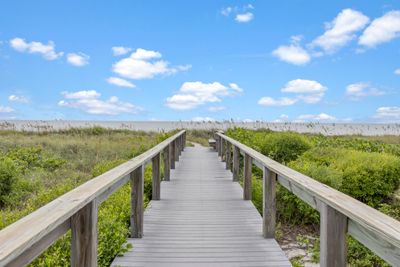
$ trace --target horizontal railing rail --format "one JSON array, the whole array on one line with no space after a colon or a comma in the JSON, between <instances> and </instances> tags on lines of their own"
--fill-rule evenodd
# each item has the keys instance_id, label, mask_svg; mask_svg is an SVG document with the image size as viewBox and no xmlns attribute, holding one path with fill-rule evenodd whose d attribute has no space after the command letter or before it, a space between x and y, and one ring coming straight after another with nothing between
<instances>
[{"instance_id":1,"label":"horizontal railing rail","mask_svg":"<svg viewBox=\"0 0 400 267\"><path fill-rule=\"evenodd\" d=\"M141 238L143 233L143 217L144 205L143 201L144 173L144 166L152 161L153 168L152 175L152 200L160 200L161 164L161 154L164 162L164 180L169 181L170 175L170 168L175 169L175 161L179 161L179 156L185 145L187 133L183 130L171 137L170 137L144 153L122 164L99 176L92 179L49 203L0 231L0 266L25 266L37 257L61 236L71 229L71 266L97 266L97 207L114 192L130 180L132 190L131 207L131 237Z\"/></svg>"},{"instance_id":2,"label":"horizontal railing rail","mask_svg":"<svg viewBox=\"0 0 400 267\"><path fill-rule=\"evenodd\" d=\"M320 260L321 266L346 266L347 262L346 234L348 233L383 259L394 266L400 266L400 222L357 200L351 197L275 161L247 146L225 135L221 131L215 134L217 152L226 163L227 169L231 169L233 173L233 180L239 180L239 158L241 153L244 158L244 179L243 183L244 199L251 200L252 185L251 180L251 169L252 163L263 170L263 232L265 238L273 238L275 234L276 208L275 187L276 181L321 213L320 214Z\"/></svg>"}]
</instances>

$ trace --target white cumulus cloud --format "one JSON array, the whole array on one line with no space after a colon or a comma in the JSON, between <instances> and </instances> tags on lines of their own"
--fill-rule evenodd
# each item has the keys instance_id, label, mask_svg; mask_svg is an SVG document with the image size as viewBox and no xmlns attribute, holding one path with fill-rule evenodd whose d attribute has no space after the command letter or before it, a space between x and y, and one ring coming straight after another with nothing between
<instances>
[{"instance_id":1,"label":"white cumulus cloud","mask_svg":"<svg viewBox=\"0 0 400 267\"><path fill-rule=\"evenodd\" d=\"M191 119L191 121L196 122L215 122L216 120L210 117L195 117Z\"/></svg>"},{"instance_id":2,"label":"white cumulus cloud","mask_svg":"<svg viewBox=\"0 0 400 267\"><path fill-rule=\"evenodd\" d=\"M221 102L221 98L226 96L233 95L238 92L239 86L235 84L232 89L232 82L229 87L217 82L209 83L205 83L198 81L196 82L187 82L183 83L178 93L166 99L166 106L173 109L182 110L187 110L192 109L204 104L209 103Z\"/></svg>"},{"instance_id":3,"label":"white cumulus cloud","mask_svg":"<svg viewBox=\"0 0 400 267\"><path fill-rule=\"evenodd\" d=\"M374 118L389 122L396 122L400 121L400 107L396 106L385 106L383 107L379 107L376 111Z\"/></svg>"},{"instance_id":4,"label":"white cumulus cloud","mask_svg":"<svg viewBox=\"0 0 400 267\"><path fill-rule=\"evenodd\" d=\"M386 93L383 91L373 87L370 83L364 82L358 82L360 83L349 84L346 88L346 95L350 97L353 100L357 100L363 97L372 96L378 96L383 95Z\"/></svg>"},{"instance_id":5,"label":"white cumulus cloud","mask_svg":"<svg viewBox=\"0 0 400 267\"><path fill-rule=\"evenodd\" d=\"M250 4L246 4L248 5L238 6L230 6L222 8L220 13L224 16L226 17L230 17L231 13L233 15L236 22L241 23L247 23L254 19L254 15L252 11L253 9L254 11L254 6Z\"/></svg>"},{"instance_id":6,"label":"white cumulus cloud","mask_svg":"<svg viewBox=\"0 0 400 267\"><path fill-rule=\"evenodd\" d=\"M259 99L258 104L262 105L271 106L287 106L292 105L300 101L310 104L318 103L323 97L327 88L318 82L313 80L297 79L288 82L286 84L280 91L284 93L288 93L295 94L295 96L290 98L288 97L282 97L278 99L275 99L271 97L263 97Z\"/></svg>"},{"instance_id":7,"label":"white cumulus cloud","mask_svg":"<svg viewBox=\"0 0 400 267\"><path fill-rule=\"evenodd\" d=\"M34 41L30 42L26 42L24 39L20 38L15 38L10 40L10 46L15 50L22 53L39 54L44 58L47 60L55 60L59 58L63 55L63 52L56 52L55 50L55 46L54 42L50 41L46 44L39 42Z\"/></svg>"},{"instance_id":8,"label":"white cumulus cloud","mask_svg":"<svg viewBox=\"0 0 400 267\"><path fill-rule=\"evenodd\" d=\"M294 104L299 100L291 98L283 97L279 99L275 99L271 97L261 97L263 98L259 99L258 104L266 106L289 106Z\"/></svg>"},{"instance_id":9,"label":"white cumulus cloud","mask_svg":"<svg viewBox=\"0 0 400 267\"><path fill-rule=\"evenodd\" d=\"M58 102L58 106L71 108L78 109L85 112L90 114L105 115L117 115L123 113L129 113L136 114L143 109L130 103L120 101L117 96L113 96L106 100L101 100L100 98L101 94L94 90L83 91L71 92L66 91L61 93L63 95L64 99Z\"/></svg>"},{"instance_id":10,"label":"white cumulus cloud","mask_svg":"<svg viewBox=\"0 0 400 267\"><path fill-rule=\"evenodd\" d=\"M74 66L81 67L86 65L90 63L89 62L90 57L87 55L83 53L71 53L67 54L67 62L72 65Z\"/></svg>"},{"instance_id":11,"label":"white cumulus cloud","mask_svg":"<svg viewBox=\"0 0 400 267\"><path fill-rule=\"evenodd\" d=\"M400 11L390 11L385 14L381 17L374 19L370 25L365 29L363 33L360 37L358 43L361 45L368 47L374 47L382 43L388 42L395 38L400 36Z\"/></svg>"},{"instance_id":12,"label":"white cumulus cloud","mask_svg":"<svg viewBox=\"0 0 400 267\"><path fill-rule=\"evenodd\" d=\"M160 52L156 51L147 50L139 48L128 57L121 60L115 63L112 67L113 72L119 75L124 78L132 79L136 80L145 79L150 79L158 75L169 75L177 73L179 71L184 71L190 69L190 65L182 65L174 67L170 67L168 62L161 59L162 56Z\"/></svg>"},{"instance_id":13,"label":"white cumulus cloud","mask_svg":"<svg viewBox=\"0 0 400 267\"><path fill-rule=\"evenodd\" d=\"M4 106L0 106L0 113L11 113L15 111L13 108Z\"/></svg>"},{"instance_id":14,"label":"white cumulus cloud","mask_svg":"<svg viewBox=\"0 0 400 267\"><path fill-rule=\"evenodd\" d=\"M121 87L133 88L137 87L132 83L124 79L116 77L109 77L107 80L108 83L111 84Z\"/></svg>"},{"instance_id":15,"label":"white cumulus cloud","mask_svg":"<svg viewBox=\"0 0 400 267\"><path fill-rule=\"evenodd\" d=\"M365 27L369 22L369 18L362 13L358 11L350 9L345 9L340 12L332 22L326 23L326 30L323 35L316 38L311 44L311 46L316 47L322 48L325 52L330 53L334 52L340 48L344 46L356 37L355 33L365 28Z\"/></svg>"},{"instance_id":16,"label":"white cumulus cloud","mask_svg":"<svg viewBox=\"0 0 400 267\"><path fill-rule=\"evenodd\" d=\"M116 47L112 47L112 51L114 56L119 56L124 55L130 52L132 49L128 47L118 46L114 46Z\"/></svg>"},{"instance_id":17,"label":"white cumulus cloud","mask_svg":"<svg viewBox=\"0 0 400 267\"><path fill-rule=\"evenodd\" d=\"M247 13L238 14L236 15L235 20L240 23L246 23L252 21L254 17L253 13L249 12L245 12Z\"/></svg>"},{"instance_id":18,"label":"white cumulus cloud","mask_svg":"<svg viewBox=\"0 0 400 267\"><path fill-rule=\"evenodd\" d=\"M311 114L307 114L301 115L298 117L298 121L326 121L324 122L332 121L336 121L337 119L336 117L329 115L325 113L321 113L316 115Z\"/></svg>"},{"instance_id":19,"label":"white cumulus cloud","mask_svg":"<svg viewBox=\"0 0 400 267\"><path fill-rule=\"evenodd\" d=\"M280 46L275 50L271 53L277 57L281 60L292 64L299 65L303 65L307 63L311 60L311 58L308 52L300 46L297 44L293 44L289 45L284 45Z\"/></svg>"},{"instance_id":20,"label":"white cumulus cloud","mask_svg":"<svg viewBox=\"0 0 400 267\"><path fill-rule=\"evenodd\" d=\"M313 80L297 79L288 82L281 90L282 92L289 93L294 93L298 94L297 98L302 100L307 103L316 103L320 101L324 95L324 94L327 89L328 88L324 86L318 82Z\"/></svg>"},{"instance_id":21,"label":"white cumulus cloud","mask_svg":"<svg viewBox=\"0 0 400 267\"><path fill-rule=\"evenodd\" d=\"M29 103L29 98L26 97L21 95L10 95L8 98L9 101L13 102L24 103L24 104Z\"/></svg>"}]
</instances>

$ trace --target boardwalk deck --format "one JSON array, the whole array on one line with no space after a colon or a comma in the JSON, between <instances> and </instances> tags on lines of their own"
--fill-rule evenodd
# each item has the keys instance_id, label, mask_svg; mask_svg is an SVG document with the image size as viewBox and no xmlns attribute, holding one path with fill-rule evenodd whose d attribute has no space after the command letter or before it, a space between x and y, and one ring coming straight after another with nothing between
<instances>
[{"instance_id":1,"label":"boardwalk deck","mask_svg":"<svg viewBox=\"0 0 400 267\"><path fill-rule=\"evenodd\" d=\"M251 201L244 201L241 186L236 182L232 182L232 175L230 171L225 169L225 163L220 162L217 158L217 154L208 148L198 146L185 148L175 170L171 170L171 181L161 183L161 201L151 201L144 214L144 235L142 239L128 239L133 246L130 251L115 259L112 266L172 266L176 267L183 266L220 266L292 266L277 243L274 239L265 239L262 235L262 219Z\"/></svg>"}]
</instances>

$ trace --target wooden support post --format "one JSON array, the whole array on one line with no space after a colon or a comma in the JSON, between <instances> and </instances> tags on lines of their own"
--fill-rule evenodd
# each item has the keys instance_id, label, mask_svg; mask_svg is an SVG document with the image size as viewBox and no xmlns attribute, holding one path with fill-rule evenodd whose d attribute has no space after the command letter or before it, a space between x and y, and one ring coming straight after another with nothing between
<instances>
[{"instance_id":1,"label":"wooden support post","mask_svg":"<svg viewBox=\"0 0 400 267\"><path fill-rule=\"evenodd\" d=\"M276 184L277 174L265 167L264 166L263 175L263 234L264 238L275 238L276 214Z\"/></svg>"},{"instance_id":2,"label":"wooden support post","mask_svg":"<svg viewBox=\"0 0 400 267\"><path fill-rule=\"evenodd\" d=\"M166 146L163 152L163 156L164 170L164 181L170 181L170 150L169 152L170 145Z\"/></svg>"},{"instance_id":3,"label":"wooden support post","mask_svg":"<svg viewBox=\"0 0 400 267\"><path fill-rule=\"evenodd\" d=\"M175 161L177 161L178 163L179 159L179 141L177 137L174 142L175 146Z\"/></svg>"},{"instance_id":4,"label":"wooden support post","mask_svg":"<svg viewBox=\"0 0 400 267\"><path fill-rule=\"evenodd\" d=\"M252 159L250 155L246 154L245 153L244 162L244 172L243 191L243 196L244 200L251 200L252 198Z\"/></svg>"},{"instance_id":5,"label":"wooden support post","mask_svg":"<svg viewBox=\"0 0 400 267\"><path fill-rule=\"evenodd\" d=\"M170 153L170 165L171 169L175 169L175 154L176 156L175 149L175 145L173 140L169 145L170 149L169 147Z\"/></svg>"},{"instance_id":6,"label":"wooden support post","mask_svg":"<svg viewBox=\"0 0 400 267\"><path fill-rule=\"evenodd\" d=\"M218 151L218 156L221 156L222 147L221 142L221 137L218 135L216 135L216 140L218 149L217 153Z\"/></svg>"},{"instance_id":7,"label":"wooden support post","mask_svg":"<svg viewBox=\"0 0 400 267\"><path fill-rule=\"evenodd\" d=\"M320 217L320 267L333 267L346 266L347 262L347 245L346 241L347 225L347 217L326 204L321 202Z\"/></svg>"},{"instance_id":8,"label":"wooden support post","mask_svg":"<svg viewBox=\"0 0 400 267\"><path fill-rule=\"evenodd\" d=\"M239 181L239 177L240 161L240 149L238 147L234 146L233 149L233 181Z\"/></svg>"},{"instance_id":9,"label":"wooden support post","mask_svg":"<svg viewBox=\"0 0 400 267\"><path fill-rule=\"evenodd\" d=\"M143 198L144 190L144 167L140 166L135 170L131 173L130 177L131 191L131 214L130 218L131 228L131 238L142 238L143 234L143 224L144 202Z\"/></svg>"},{"instance_id":10,"label":"wooden support post","mask_svg":"<svg viewBox=\"0 0 400 267\"><path fill-rule=\"evenodd\" d=\"M160 153L159 153L153 157L152 160L152 200L160 200L160 184L161 180L160 163Z\"/></svg>"},{"instance_id":11,"label":"wooden support post","mask_svg":"<svg viewBox=\"0 0 400 267\"><path fill-rule=\"evenodd\" d=\"M177 139L178 141L178 156L180 156L182 151L182 140L180 135Z\"/></svg>"},{"instance_id":12,"label":"wooden support post","mask_svg":"<svg viewBox=\"0 0 400 267\"><path fill-rule=\"evenodd\" d=\"M84 266L93 267L97 266L97 208L96 201L92 201L86 205L75 214L71 218L71 231L72 235L71 240L71 267L77 267Z\"/></svg>"},{"instance_id":13,"label":"wooden support post","mask_svg":"<svg viewBox=\"0 0 400 267\"><path fill-rule=\"evenodd\" d=\"M217 155L221 154L220 153L220 149L219 136L218 137L215 133L214 138L216 142L216 147Z\"/></svg>"},{"instance_id":14,"label":"wooden support post","mask_svg":"<svg viewBox=\"0 0 400 267\"><path fill-rule=\"evenodd\" d=\"M227 142L226 145L226 168L227 170L231 170L232 166L231 168L232 164L231 159L232 159L231 154L232 156L231 152L232 154L231 144L228 140Z\"/></svg>"},{"instance_id":15,"label":"wooden support post","mask_svg":"<svg viewBox=\"0 0 400 267\"><path fill-rule=\"evenodd\" d=\"M225 153L226 148L226 144L224 139L222 137L221 140L221 161L224 162L225 162L225 155L226 151Z\"/></svg>"}]
</instances>

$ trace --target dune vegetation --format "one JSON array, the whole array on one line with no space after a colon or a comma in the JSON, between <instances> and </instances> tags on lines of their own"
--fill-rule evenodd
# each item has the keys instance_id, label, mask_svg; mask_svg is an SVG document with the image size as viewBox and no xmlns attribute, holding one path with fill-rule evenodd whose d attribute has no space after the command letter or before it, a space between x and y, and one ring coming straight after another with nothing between
<instances>
[{"instance_id":1,"label":"dune vegetation","mask_svg":"<svg viewBox=\"0 0 400 267\"><path fill-rule=\"evenodd\" d=\"M368 138L356 136L330 137L319 135L308 135L289 132L273 132L269 130L259 130L253 131L240 128L234 128L226 131L227 135L249 146L267 156L275 160L357 199L362 202L375 208L388 215L400 221L400 198L399 194L400 174L400 152L399 137L372 137ZM279 226L277 230L278 239L283 237L288 229L297 229L298 233L297 239L304 243L312 252L314 261L319 262L319 242L318 238L319 222L319 214L305 203L279 184L277 190L277 217ZM350 266L388 266L385 262L352 238L348 236L348 259ZM253 202L260 213L262 208L262 173L260 169L253 167Z\"/></svg>"},{"instance_id":2,"label":"dune vegetation","mask_svg":"<svg viewBox=\"0 0 400 267\"><path fill-rule=\"evenodd\" d=\"M0 230L72 189L118 165L125 161L142 153L172 134L118 130L109 130L96 127L88 129L72 129L58 132L40 133L8 131L0 131ZM227 135L257 150L271 158L355 198L395 218L400 220L400 137L370 137L352 136L330 137L319 135L309 135L290 132L273 132L269 130L248 130L240 128L233 128L226 131ZM130 188L127 184L100 205L98 216L98 266L108 266L114 257L129 248L124 244L129 233L130 197ZM319 214L283 187L278 185L277 192L277 215L278 221L277 238L280 242L287 233L288 229L295 233L297 241L304 243L313 255L313 260L317 262L319 255L318 229ZM70 266L70 236L68 232L33 262L30 266ZM349 265L354 266L387 266L382 260L349 236L348 241ZM253 202L260 213L262 206L262 172L254 166L253 171ZM198 143L206 146L213 131L188 130L187 135L188 143ZM151 198L151 166L147 166L145 173L145 205ZM301 266L300 260L291 262L297 266Z\"/></svg>"},{"instance_id":3,"label":"dune vegetation","mask_svg":"<svg viewBox=\"0 0 400 267\"><path fill-rule=\"evenodd\" d=\"M40 133L5 131L0 131L0 229L7 226L83 183L103 173L129 159L142 153L168 137L171 133L159 134L147 132L111 130L96 127L88 129L74 129L49 133ZM130 201L130 188L127 184L101 204L98 213L98 266L109 266L113 258L127 249L124 245L129 232ZM34 266L70 266L70 233L67 233L54 244L30 265ZM151 166L147 166L145 173L145 205L151 198Z\"/></svg>"}]
</instances>

